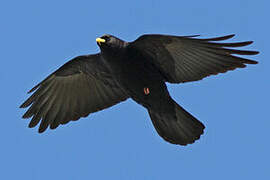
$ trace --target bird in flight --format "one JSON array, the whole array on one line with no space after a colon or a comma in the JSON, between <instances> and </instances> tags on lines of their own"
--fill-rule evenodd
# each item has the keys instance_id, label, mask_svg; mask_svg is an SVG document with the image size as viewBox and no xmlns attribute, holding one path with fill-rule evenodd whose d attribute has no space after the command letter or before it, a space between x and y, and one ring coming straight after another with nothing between
<instances>
[{"instance_id":1,"label":"bird in flight","mask_svg":"<svg viewBox=\"0 0 270 180\"><path fill-rule=\"evenodd\" d=\"M242 47L253 43L250 41L229 43L219 42L231 38L235 35L203 39L200 39L196 36L179 36L152 34L143 35L132 42L126 42L112 35L107 34L95 39L100 49L100 53L88 55L84 55L76 57L66 63L34 87L28 92L33 94L19 107L24 108L29 107L22 118L32 118L29 124L30 128L37 126L40 122L39 129L39 133L44 132L49 126L52 130L56 128L61 124L65 124L71 121L75 121L92 113L105 109L125 100L130 98L147 109L153 124L158 134L165 140L173 144L184 145L191 144L198 140L203 133L205 126L198 120L174 101L171 97L166 86L166 82L177 84L187 82L200 80L208 76L226 72L238 68L244 68L248 64L256 64L258 62L234 55L254 55L260 53L256 51L241 50L231 49L237 47Z\"/></svg>"}]
</instances>

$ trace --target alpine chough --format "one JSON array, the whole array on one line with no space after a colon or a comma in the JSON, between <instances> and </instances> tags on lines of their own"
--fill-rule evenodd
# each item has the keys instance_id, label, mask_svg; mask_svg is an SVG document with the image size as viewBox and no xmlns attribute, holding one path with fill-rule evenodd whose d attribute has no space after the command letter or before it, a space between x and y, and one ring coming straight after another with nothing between
<instances>
[{"instance_id":1,"label":"alpine chough","mask_svg":"<svg viewBox=\"0 0 270 180\"><path fill-rule=\"evenodd\" d=\"M126 42L114 36L108 34L96 39L97 44L100 48L100 53L96 54L78 56L66 63L29 91L29 93L34 93L19 107L23 108L30 107L23 116L23 118L32 118L29 124L30 128L37 126L40 121L39 132L42 133L49 127L53 129L57 128L60 124L65 124L70 121L74 121L87 116L91 113L105 109L129 98L130 98L147 109L153 124L159 135L165 140L174 144L185 145L194 143L203 133L205 126L193 116L174 101L171 97L166 86L166 82L173 83L181 83L200 80L208 76L226 72L238 68L244 68L248 64L258 64L255 61L235 56L236 55L254 55L259 53L257 51L237 50L231 48L247 46L253 42L251 41L229 43L219 42L232 38L234 35L204 39L200 39L195 36L178 36L151 34L147 35L143 35L133 42Z\"/></svg>"}]
</instances>

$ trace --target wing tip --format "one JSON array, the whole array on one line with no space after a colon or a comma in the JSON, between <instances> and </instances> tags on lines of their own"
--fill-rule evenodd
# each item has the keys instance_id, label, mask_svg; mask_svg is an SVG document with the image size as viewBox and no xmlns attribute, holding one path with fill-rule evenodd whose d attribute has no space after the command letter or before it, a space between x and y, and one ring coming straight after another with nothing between
<instances>
[{"instance_id":1,"label":"wing tip","mask_svg":"<svg viewBox=\"0 0 270 180\"><path fill-rule=\"evenodd\" d=\"M233 38L235 35L236 34L229 34L229 35L218 37L203 39L201 40L205 41L221 41Z\"/></svg>"},{"instance_id":2,"label":"wing tip","mask_svg":"<svg viewBox=\"0 0 270 180\"><path fill-rule=\"evenodd\" d=\"M202 36L198 34L194 35L184 36L181 36L187 38L192 38Z\"/></svg>"},{"instance_id":3,"label":"wing tip","mask_svg":"<svg viewBox=\"0 0 270 180\"><path fill-rule=\"evenodd\" d=\"M258 64L259 62L258 61L250 60L244 63L249 64Z\"/></svg>"},{"instance_id":4,"label":"wing tip","mask_svg":"<svg viewBox=\"0 0 270 180\"><path fill-rule=\"evenodd\" d=\"M40 134L45 132L48 127L47 125L47 127L45 126L40 125L38 129L38 133L40 133ZM38 124L35 123L31 121L28 125L28 128L33 128L37 126Z\"/></svg>"},{"instance_id":5,"label":"wing tip","mask_svg":"<svg viewBox=\"0 0 270 180\"><path fill-rule=\"evenodd\" d=\"M31 89L27 92L28 94L33 92L34 91L39 87L41 83L38 84Z\"/></svg>"},{"instance_id":6,"label":"wing tip","mask_svg":"<svg viewBox=\"0 0 270 180\"><path fill-rule=\"evenodd\" d=\"M233 37L237 34L230 34L226 36L223 36L228 38L228 39Z\"/></svg>"},{"instance_id":7,"label":"wing tip","mask_svg":"<svg viewBox=\"0 0 270 180\"><path fill-rule=\"evenodd\" d=\"M40 126L38 130L39 135L40 134L45 132L47 128L48 127L44 127Z\"/></svg>"},{"instance_id":8,"label":"wing tip","mask_svg":"<svg viewBox=\"0 0 270 180\"><path fill-rule=\"evenodd\" d=\"M25 102L23 103L18 107L21 108L26 108L27 106L25 104Z\"/></svg>"},{"instance_id":9,"label":"wing tip","mask_svg":"<svg viewBox=\"0 0 270 180\"><path fill-rule=\"evenodd\" d=\"M22 116L23 119L27 119L30 118L26 113Z\"/></svg>"},{"instance_id":10,"label":"wing tip","mask_svg":"<svg viewBox=\"0 0 270 180\"><path fill-rule=\"evenodd\" d=\"M260 53L259 51L251 51L254 53L251 55L256 55Z\"/></svg>"},{"instance_id":11,"label":"wing tip","mask_svg":"<svg viewBox=\"0 0 270 180\"><path fill-rule=\"evenodd\" d=\"M249 45L255 42L253 41L246 41L242 43L245 43L244 47L245 46Z\"/></svg>"}]
</instances>

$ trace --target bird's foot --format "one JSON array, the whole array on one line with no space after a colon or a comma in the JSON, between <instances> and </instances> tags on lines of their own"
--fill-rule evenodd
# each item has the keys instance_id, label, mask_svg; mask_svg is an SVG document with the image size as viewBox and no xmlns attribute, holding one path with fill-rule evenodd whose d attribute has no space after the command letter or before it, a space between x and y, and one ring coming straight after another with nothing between
<instances>
[{"instance_id":1,"label":"bird's foot","mask_svg":"<svg viewBox=\"0 0 270 180\"><path fill-rule=\"evenodd\" d=\"M144 88L144 94L147 95L150 93L149 88Z\"/></svg>"}]
</instances>

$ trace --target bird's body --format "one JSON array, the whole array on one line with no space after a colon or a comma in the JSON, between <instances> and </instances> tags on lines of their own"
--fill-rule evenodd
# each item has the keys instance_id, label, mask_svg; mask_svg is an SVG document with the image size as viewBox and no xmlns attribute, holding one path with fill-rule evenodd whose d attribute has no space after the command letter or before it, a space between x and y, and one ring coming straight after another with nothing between
<instances>
[{"instance_id":1,"label":"bird's body","mask_svg":"<svg viewBox=\"0 0 270 180\"><path fill-rule=\"evenodd\" d=\"M103 50L101 53L105 62L110 69L114 77L127 94L134 100L138 103L146 107L152 104L155 99L163 94L163 91L167 91L166 85L162 76L153 65L149 61L145 61L145 57L144 57L138 52L133 52L128 48L127 48L122 52L123 54L112 56L106 56L106 54L103 55ZM148 88L151 89L151 94L150 92L147 96L144 92L144 88ZM110 59L109 61L105 59Z\"/></svg>"},{"instance_id":2,"label":"bird's body","mask_svg":"<svg viewBox=\"0 0 270 180\"><path fill-rule=\"evenodd\" d=\"M36 92L20 106L23 107L30 107L23 117L26 118L33 117L28 127L34 127L41 121L39 132L45 131L49 125L51 129L53 129L72 120L76 120L89 114L106 108L130 98L143 106L147 109L153 124L160 136L170 143L183 145L190 144L199 139L204 129L204 125L180 106L171 98L165 82L175 83L179 83L199 80L210 75L224 72L237 68L243 68L247 64L255 64L258 62L234 56L231 54L250 55L256 54L259 52L228 49L223 47L239 47L247 45L253 42L227 43L214 43L218 41L229 39L232 35L222 37L207 39L195 39L194 36L187 37L158 35L145 35L132 42L126 42L110 35L105 35L96 40L102 52L94 55L79 56L68 62L36 86L29 92Z\"/></svg>"}]
</instances>

